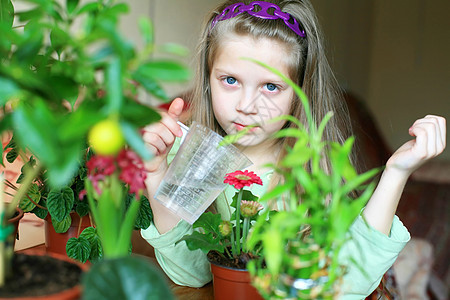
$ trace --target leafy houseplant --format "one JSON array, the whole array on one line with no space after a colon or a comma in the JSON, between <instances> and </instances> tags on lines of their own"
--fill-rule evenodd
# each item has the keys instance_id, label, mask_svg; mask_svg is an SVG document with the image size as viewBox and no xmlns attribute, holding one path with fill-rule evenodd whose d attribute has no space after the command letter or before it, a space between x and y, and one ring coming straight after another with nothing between
<instances>
[{"instance_id":1,"label":"leafy houseplant","mask_svg":"<svg viewBox=\"0 0 450 300\"><path fill-rule=\"evenodd\" d=\"M145 185L146 172L141 158L134 152L128 149L122 149L116 156L93 155L87 163L88 171L88 176L86 180L86 195L97 227L93 230L97 231L103 255L103 259L96 264L83 280L85 290L84 298L88 299L137 297L139 299L146 299L150 297L172 299L172 294L154 268L142 259L128 256L131 248L131 234L141 205L140 201ZM69 240L69 244L75 244L73 249L87 258L91 251L88 246L90 232L86 233L88 238L84 238L85 230L80 238ZM104 292L110 288L104 284L112 279L124 282L124 290L119 292L130 295L119 295L115 292L109 294ZM131 274L126 265L133 266L136 273ZM148 283L147 279L160 287L158 289ZM129 198L129 193L133 195L131 201L124 201ZM148 204L148 199L144 199Z\"/></svg>"},{"instance_id":2,"label":"leafy houseplant","mask_svg":"<svg viewBox=\"0 0 450 300\"><path fill-rule=\"evenodd\" d=\"M333 116L330 111L316 128L306 97L300 88L278 71L263 64L259 63L273 71L292 87L300 98L306 114L308 123L306 127L293 117L285 116L280 118L294 123L297 127L280 130L275 136L279 138L286 137L295 138L295 143L292 148L287 149L287 154L278 165L272 167L282 178L282 182L260 198L262 202L283 199L286 210L275 212L266 211L259 216L249 239L249 246L262 245L260 260L250 261L249 268L253 277L253 283L265 298L276 299L292 298L305 299L334 299L339 293L339 285L345 272L345 266L340 264L338 256L343 244L349 240L348 230L373 192L374 184L365 185L379 170L374 169L358 176L349 159L354 138L349 138L343 145L333 142L322 140L322 134L327 122ZM321 164L326 156L330 158L329 170ZM355 191L358 196L352 196Z\"/></svg>"},{"instance_id":3,"label":"leafy houseplant","mask_svg":"<svg viewBox=\"0 0 450 300\"><path fill-rule=\"evenodd\" d=\"M200 217L192 226L198 230L194 230L192 234L184 236L180 241L185 241L190 250L200 249L206 254L211 264L211 269L213 274L214 290L215 299L234 299L238 298L253 299L260 299L260 294L250 285L250 277L245 267L249 261L258 257L259 247L255 247L251 248L247 247L247 238L251 228L252 224L263 207L258 201L258 197L252 194L252 192L244 189L245 186L249 187L255 184L262 185L262 181L254 172L244 171L237 171L226 174L224 182L230 184L237 190L230 205L234 210L230 220L223 220L220 214L209 212L203 213Z\"/></svg>"},{"instance_id":4,"label":"leafy houseplant","mask_svg":"<svg viewBox=\"0 0 450 300\"><path fill-rule=\"evenodd\" d=\"M85 162L88 151L81 158L80 166L75 175L66 185L56 188L51 188L46 177L46 170L44 169L35 177L29 191L24 198L20 199L19 206L25 212L31 212L43 220L50 214L52 225L57 233L63 233L67 231L71 225L72 219L69 213L75 212L81 217L87 216L89 212L89 207L87 202L80 199L79 194L84 188L84 179L86 176L86 171ZM25 170L27 166L34 167L36 164L36 160L32 155L21 169L21 173L15 183L5 180L6 185L14 190L18 189L17 185L23 182ZM7 161L12 164L21 151L13 139L4 147L3 151L9 151L7 157Z\"/></svg>"},{"instance_id":5,"label":"leafy houseplant","mask_svg":"<svg viewBox=\"0 0 450 300\"><path fill-rule=\"evenodd\" d=\"M203 213L193 225L194 228L201 228L201 229L183 237L180 241L185 241L190 250L200 249L207 254L212 251L218 255L222 264L229 266L245 269L247 261L258 254L249 249L248 250L246 240L251 227L251 221L255 219L259 212L264 207L258 202L258 198L249 191L243 188L255 184L263 185L261 180L255 173L247 171L237 171L226 175L224 182L233 186L237 190L234 196L231 205L235 210L232 215L231 220L222 220L222 215L209 212Z\"/></svg>"},{"instance_id":6,"label":"leafy houseplant","mask_svg":"<svg viewBox=\"0 0 450 300\"><path fill-rule=\"evenodd\" d=\"M0 132L12 132L18 149L33 156L34 161L24 167L24 177L13 199L13 207L29 193L34 181L42 174L51 189L61 189L66 186L79 174L81 178L85 175L80 172L87 142L87 136L93 126L107 120L117 125L125 143L143 159L147 161L150 157L140 134L140 128L161 118L154 109L136 100L138 93L147 92L161 99L168 98L160 86L160 81L176 81L188 79L189 73L183 65L168 59L154 59L151 55L157 48L154 43L151 23L143 18L139 23L145 46L139 51L117 31L120 16L128 10L127 4L106 0L87 2L75 0L60 1L48 0L37 0L21 1L1 0L0 5L0 82L0 105L2 112L0 123ZM171 44L157 49L175 55L186 53L185 49ZM23 11L14 11L15 2L28 4ZM114 141L103 141L105 148L113 147ZM5 216L11 215L9 209L2 218L2 228ZM121 284L114 284L115 289Z\"/></svg>"},{"instance_id":7,"label":"leafy houseplant","mask_svg":"<svg viewBox=\"0 0 450 300\"><path fill-rule=\"evenodd\" d=\"M86 160L91 158L93 152L86 148L76 176L66 185L60 188L51 188L46 177L45 170L41 171L34 180L29 191L24 198L20 199L19 206L24 212L30 212L43 219L51 223L52 226L46 224L46 234L54 236L53 230L57 233L66 233L72 225L72 220L75 219L79 222L72 226L77 229L75 237L71 236L57 236L58 239L62 239L63 245L52 245L53 248L48 248L47 251L55 251L63 254L67 252L68 256L84 263L88 260L94 262L102 257L102 250L100 242L90 214L90 210L88 202L85 196L85 181L88 177L88 167ZM139 212L134 224L134 229L145 229L150 225L152 214L147 198L142 195L139 208ZM17 149L13 140L3 150L9 150L7 157L7 162L12 163L17 157L20 149ZM37 163L32 155L26 165L22 167L21 173L15 184L20 184L24 177L24 169L28 166L33 166ZM5 184L15 190L19 189L17 186L5 179ZM127 193L126 204L128 208L132 199L131 195ZM87 226L82 226L83 217L88 219ZM65 249L61 252L53 249L58 248ZM58 243L59 241L52 241L50 243ZM47 235L46 240L51 239ZM78 215L77 219L74 214Z\"/></svg>"}]
</instances>

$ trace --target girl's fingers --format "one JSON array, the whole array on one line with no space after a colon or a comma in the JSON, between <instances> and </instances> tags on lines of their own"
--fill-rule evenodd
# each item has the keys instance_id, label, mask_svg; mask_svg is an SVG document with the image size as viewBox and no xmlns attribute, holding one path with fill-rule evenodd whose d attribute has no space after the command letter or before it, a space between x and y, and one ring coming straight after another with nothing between
<instances>
[{"instance_id":1,"label":"girl's fingers","mask_svg":"<svg viewBox=\"0 0 450 300\"><path fill-rule=\"evenodd\" d=\"M446 119L439 116L429 115L426 117L429 117L435 119L438 125L439 141L440 142L439 145L443 151L446 146Z\"/></svg>"},{"instance_id":2,"label":"girl's fingers","mask_svg":"<svg viewBox=\"0 0 450 300\"><path fill-rule=\"evenodd\" d=\"M159 155L165 152L168 146L160 136L153 132L144 132L143 136L143 140L145 141L148 146L148 148L152 153L154 155Z\"/></svg>"},{"instance_id":3,"label":"girl's fingers","mask_svg":"<svg viewBox=\"0 0 450 300\"><path fill-rule=\"evenodd\" d=\"M433 150L429 148L428 137L427 131L424 127L423 124L416 124L411 128L410 132L416 137L415 142L412 149L413 151L419 159L426 159L431 151L433 151Z\"/></svg>"},{"instance_id":4,"label":"girl's fingers","mask_svg":"<svg viewBox=\"0 0 450 300\"><path fill-rule=\"evenodd\" d=\"M168 111L168 115L177 121L179 120L179 118L183 111L184 105L184 100L183 100L180 98L175 98L169 107Z\"/></svg>"},{"instance_id":5,"label":"girl's fingers","mask_svg":"<svg viewBox=\"0 0 450 300\"><path fill-rule=\"evenodd\" d=\"M415 149L418 151L418 155L422 158L431 158L440 154L444 150L446 142L445 141L445 134L446 130L445 125L445 119L441 117L429 115L422 119L417 120L410 129L410 134L416 137Z\"/></svg>"}]
</instances>

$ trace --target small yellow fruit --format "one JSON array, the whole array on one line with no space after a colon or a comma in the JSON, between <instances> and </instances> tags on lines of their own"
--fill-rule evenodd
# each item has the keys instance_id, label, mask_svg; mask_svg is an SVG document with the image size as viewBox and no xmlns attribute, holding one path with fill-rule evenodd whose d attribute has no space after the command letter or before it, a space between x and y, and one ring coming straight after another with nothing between
<instances>
[{"instance_id":1,"label":"small yellow fruit","mask_svg":"<svg viewBox=\"0 0 450 300\"><path fill-rule=\"evenodd\" d=\"M97 154L106 156L110 155L114 155L118 153L122 148L124 146L125 142L119 123L116 120L106 119L95 124L90 130L88 136L89 143L94 150Z\"/></svg>"}]
</instances>

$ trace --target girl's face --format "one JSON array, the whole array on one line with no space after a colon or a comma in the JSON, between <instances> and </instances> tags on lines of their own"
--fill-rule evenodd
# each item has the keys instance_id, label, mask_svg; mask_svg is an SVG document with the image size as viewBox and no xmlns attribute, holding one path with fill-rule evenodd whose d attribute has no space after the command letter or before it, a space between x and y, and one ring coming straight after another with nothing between
<instances>
[{"instance_id":1,"label":"girl's face","mask_svg":"<svg viewBox=\"0 0 450 300\"><path fill-rule=\"evenodd\" d=\"M282 128L285 122L268 122L272 118L290 113L290 106L294 94L292 88L282 81L279 77L268 70L252 62L241 58L253 58L277 69L285 75L289 74L288 66L289 52L284 44L266 38L256 39L246 36L231 35L231 37L221 42L210 70L210 81L213 111L216 119L220 125L227 134L233 134L250 125L257 125L238 141L239 146L255 146L267 141L270 136Z\"/></svg>"}]
</instances>

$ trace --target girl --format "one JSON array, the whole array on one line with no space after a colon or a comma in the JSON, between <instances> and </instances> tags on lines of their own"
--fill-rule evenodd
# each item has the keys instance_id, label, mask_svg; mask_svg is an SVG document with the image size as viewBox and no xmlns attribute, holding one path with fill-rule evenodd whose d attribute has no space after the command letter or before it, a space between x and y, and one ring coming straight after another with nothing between
<instances>
[{"instance_id":1,"label":"girl","mask_svg":"<svg viewBox=\"0 0 450 300\"><path fill-rule=\"evenodd\" d=\"M256 185L251 191L260 196L267 187L276 183L278 179L271 175L272 171L264 168L266 163L276 163L284 154L283 149L292 142L286 139L274 140L271 135L281 129L292 125L284 122L272 123L267 121L282 114L290 114L305 122L302 107L293 90L278 77L267 70L241 57L250 57L275 67L299 85L308 96L315 120L321 120L328 110L335 113L325 135L326 139L342 142L350 135L348 117L335 80L326 59L321 36L314 11L308 0L274 0L270 2L258 1L228 1L217 8L209 17L201 38L199 51L200 61L196 85L191 104L191 121L197 121L211 128L222 135L233 134L249 125L256 125L248 134L238 141L237 145L254 163L249 169L262 177L264 185L260 191ZM362 273L357 267L351 267L343 282L344 299L362 299L376 288L382 276L391 265L410 237L406 229L394 214L403 188L409 175L423 163L443 151L445 144L445 119L435 116L427 116L414 123L408 132L416 138L401 146L388 161L377 188L363 213L371 228L366 226L361 217L355 221L351 229L356 243L349 242L343 252L342 260L349 260L349 254L362 253L357 259L369 274ZM154 218L153 225L142 232L142 236L155 248L156 258L167 275L177 284L199 287L211 280L209 264L201 250L189 251L184 243L175 244L181 237L192 232L193 228L152 198L168 167L167 162L177 149L181 130L177 122L184 105L183 99L176 98L158 124L153 124L145 128L144 139L155 156L147 165L148 174L146 183ZM220 202L230 198L234 190L225 190L225 195L216 199L216 209L224 216L228 215L227 209L221 209Z\"/></svg>"}]
</instances>

